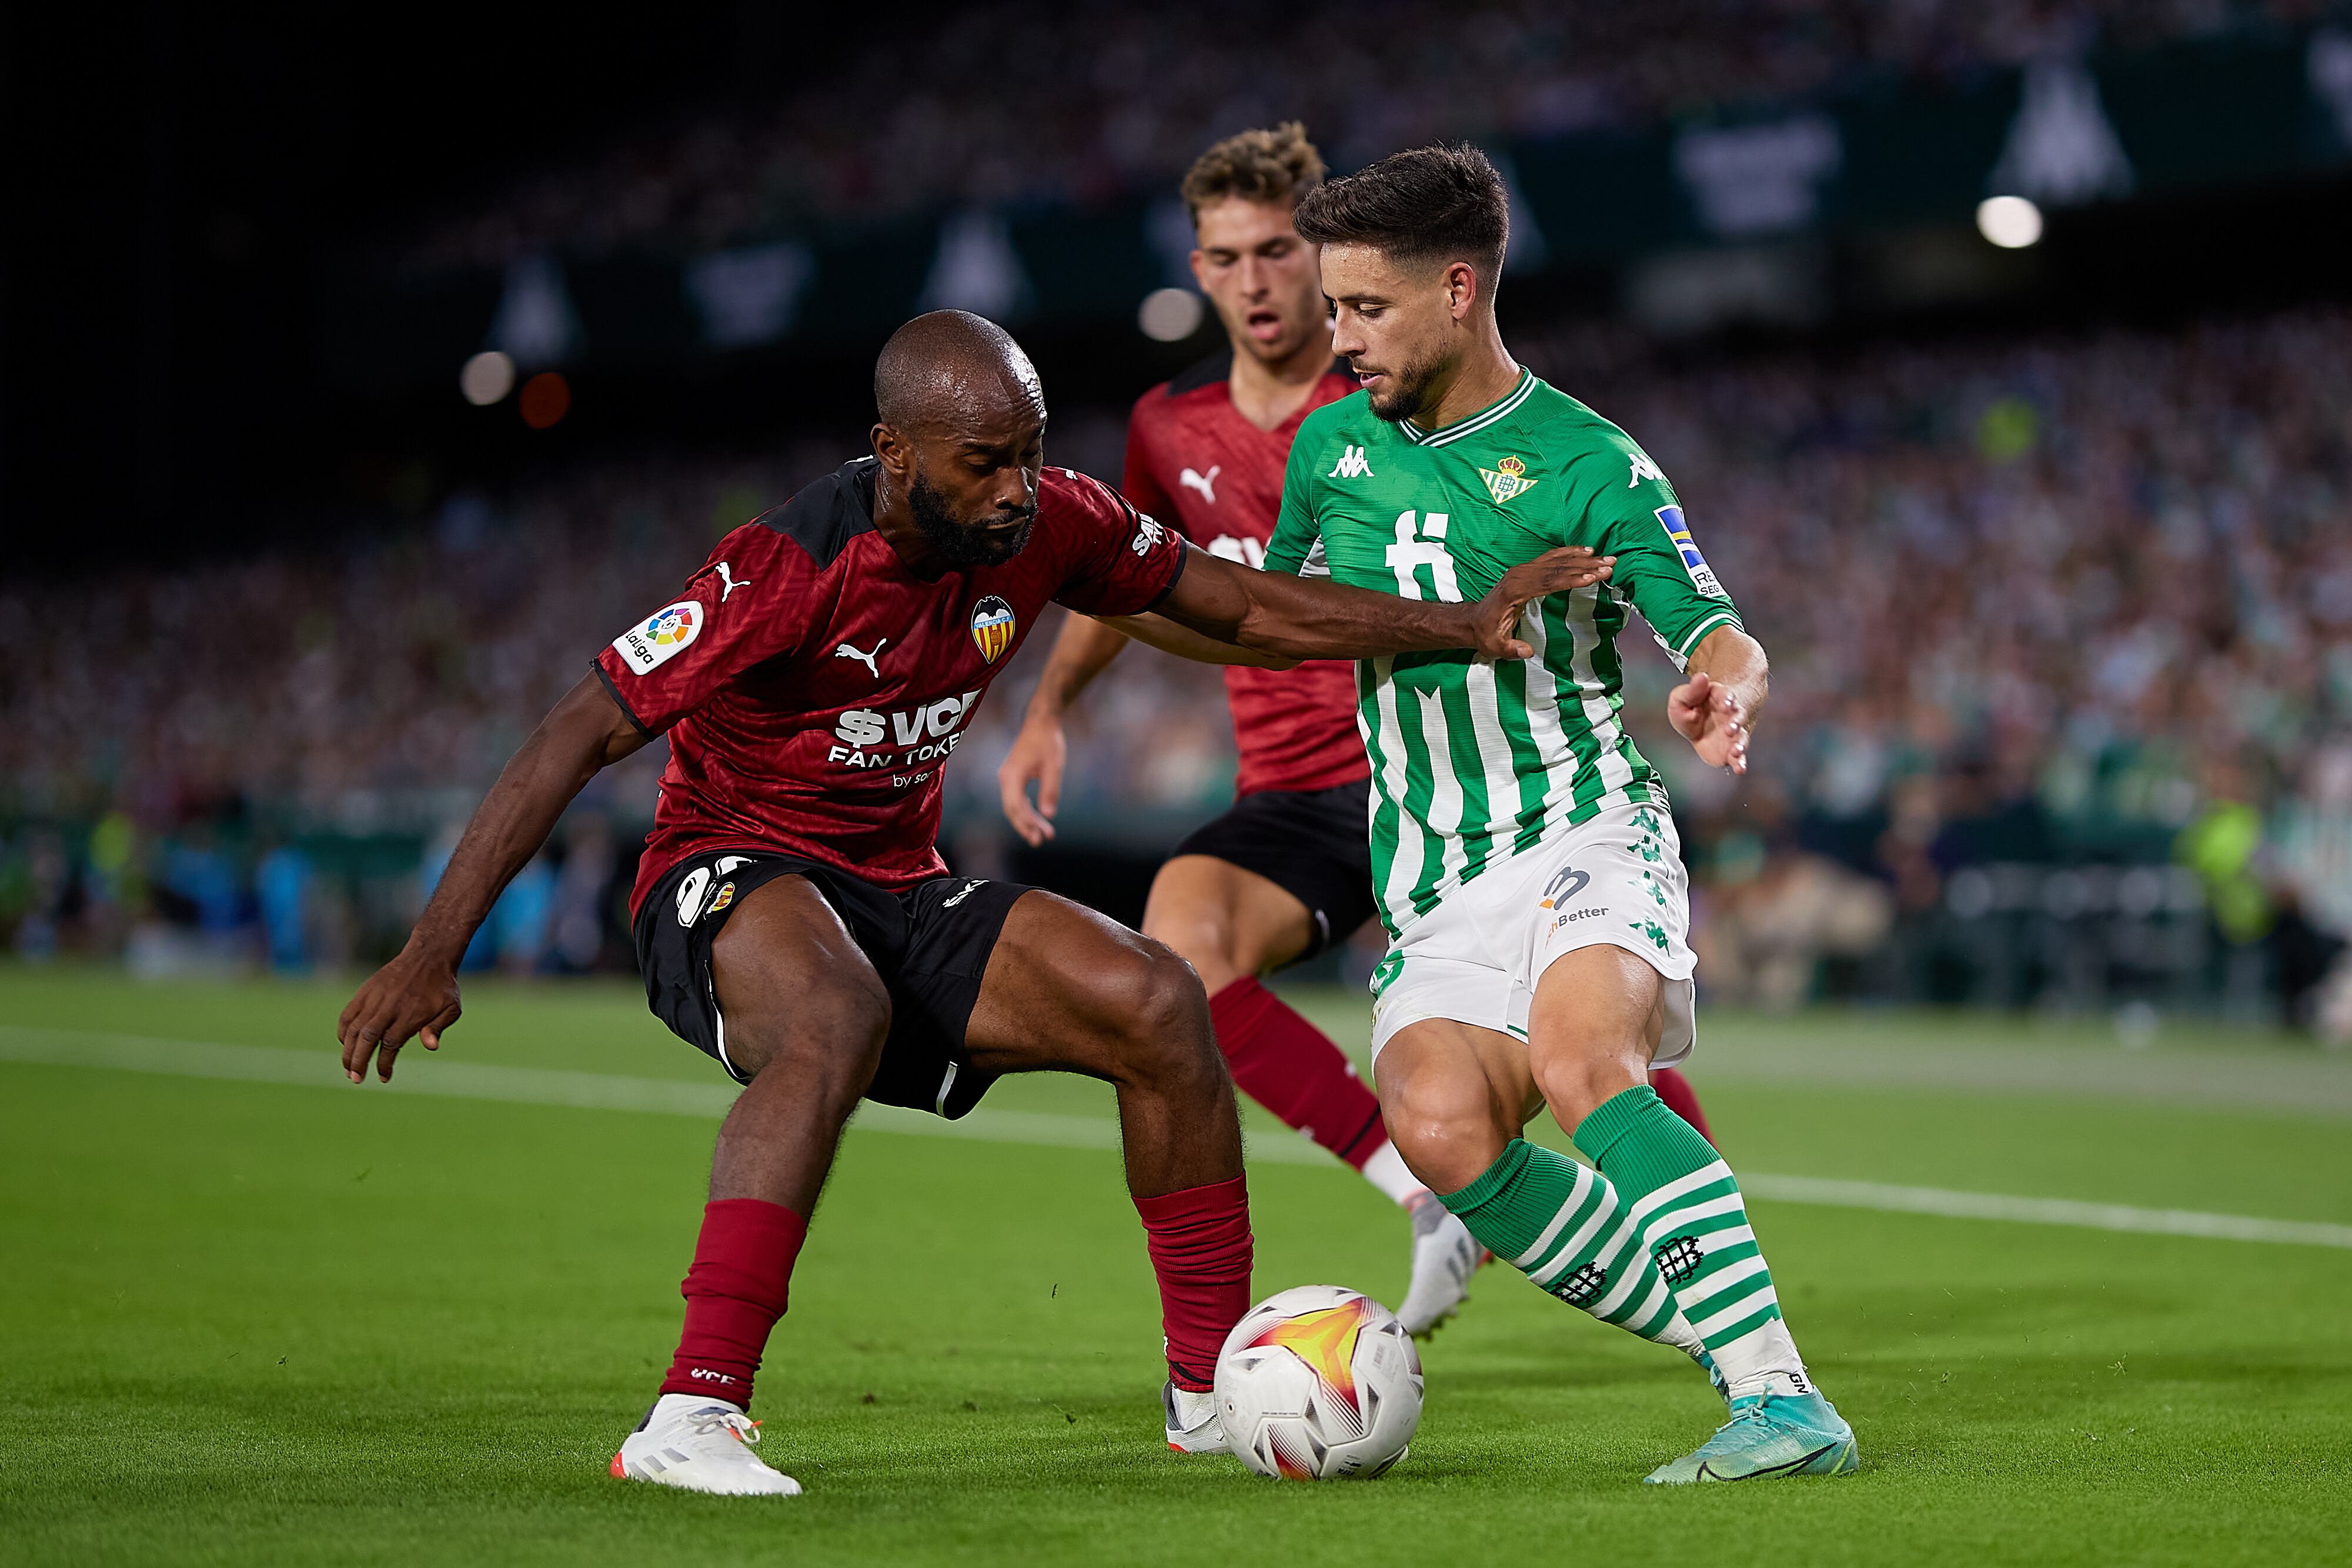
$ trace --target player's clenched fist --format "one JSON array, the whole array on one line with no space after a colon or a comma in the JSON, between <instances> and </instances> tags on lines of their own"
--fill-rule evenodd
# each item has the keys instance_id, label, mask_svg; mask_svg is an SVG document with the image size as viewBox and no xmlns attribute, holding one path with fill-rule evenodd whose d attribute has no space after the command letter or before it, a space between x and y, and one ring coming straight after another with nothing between
<instances>
[{"instance_id":1,"label":"player's clenched fist","mask_svg":"<svg viewBox=\"0 0 2352 1568\"><path fill-rule=\"evenodd\" d=\"M1522 660L1533 657L1533 648L1517 635L1526 604L1555 593L1564 592L1605 580L1611 574L1616 557L1599 557L1588 547L1558 548L1510 569L1479 603L1480 621L1477 651L1485 658Z\"/></svg>"},{"instance_id":2,"label":"player's clenched fist","mask_svg":"<svg viewBox=\"0 0 2352 1568\"><path fill-rule=\"evenodd\" d=\"M380 1080L389 1082L398 1051L414 1036L429 1049L438 1048L441 1032L457 1020L462 1010L455 968L441 962L414 958L405 950L364 983L341 1015L338 1033L345 1072L354 1083L364 1082L372 1055Z\"/></svg>"}]
</instances>

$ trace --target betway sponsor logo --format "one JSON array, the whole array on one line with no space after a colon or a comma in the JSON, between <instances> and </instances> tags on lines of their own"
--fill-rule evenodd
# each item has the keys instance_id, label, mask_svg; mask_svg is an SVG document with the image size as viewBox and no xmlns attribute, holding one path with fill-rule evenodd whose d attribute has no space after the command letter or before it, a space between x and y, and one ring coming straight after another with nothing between
<instances>
[{"instance_id":1,"label":"betway sponsor logo","mask_svg":"<svg viewBox=\"0 0 2352 1568\"><path fill-rule=\"evenodd\" d=\"M841 744L829 748L828 760L853 768L907 768L947 758L961 740L962 727L977 706L980 692L975 690L908 709L886 712L858 707L844 712L834 730Z\"/></svg>"}]
</instances>

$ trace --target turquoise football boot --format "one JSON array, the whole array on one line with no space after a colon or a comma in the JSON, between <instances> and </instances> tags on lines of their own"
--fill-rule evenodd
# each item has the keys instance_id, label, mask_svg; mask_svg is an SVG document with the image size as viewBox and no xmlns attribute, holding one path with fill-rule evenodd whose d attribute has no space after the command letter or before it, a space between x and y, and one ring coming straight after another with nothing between
<instances>
[{"instance_id":1,"label":"turquoise football boot","mask_svg":"<svg viewBox=\"0 0 2352 1568\"><path fill-rule=\"evenodd\" d=\"M1646 1484L1682 1484L1797 1475L1833 1476L1858 1469L1858 1448L1852 1429L1826 1399L1816 1394L1781 1396L1751 1396L1732 1401L1732 1418L1696 1451L1659 1468L1645 1478Z\"/></svg>"}]
</instances>

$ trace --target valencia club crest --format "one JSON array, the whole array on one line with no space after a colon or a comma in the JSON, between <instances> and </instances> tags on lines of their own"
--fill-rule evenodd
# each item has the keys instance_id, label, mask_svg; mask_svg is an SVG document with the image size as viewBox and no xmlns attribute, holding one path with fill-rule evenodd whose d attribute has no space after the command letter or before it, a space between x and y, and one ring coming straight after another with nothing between
<instances>
[{"instance_id":1,"label":"valencia club crest","mask_svg":"<svg viewBox=\"0 0 2352 1568\"><path fill-rule=\"evenodd\" d=\"M973 607L970 624L972 639L984 662L992 666L1003 656L1013 641L1016 629L1016 619L1013 610L1003 598L992 594L982 598Z\"/></svg>"}]
</instances>

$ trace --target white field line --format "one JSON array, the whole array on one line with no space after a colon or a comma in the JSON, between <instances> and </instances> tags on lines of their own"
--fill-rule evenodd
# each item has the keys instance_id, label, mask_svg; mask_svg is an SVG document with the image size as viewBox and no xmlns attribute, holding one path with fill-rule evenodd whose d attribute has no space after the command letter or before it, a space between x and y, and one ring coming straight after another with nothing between
<instances>
[{"instance_id":1,"label":"white field line","mask_svg":"<svg viewBox=\"0 0 2352 1568\"><path fill-rule=\"evenodd\" d=\"M724 1113L738 1092L730 1085L414 1058L393 1084L350 1085L332 1053L0 1025L0 1061L120 1070L172 1075L343 1090L351 1093L415 1095L715 1118ZM2352 1249L2352 1226L1750 1172L1739 1176L1742 1189L1759 1198L1797 1204L2125 1232ZM912 1109L869 1104L861 1107L852 1130L1114 1152L1119 1148L1118 1124L1108 1118L982 1108L952 1123ZM1306 1140L1277 1136L1249 1141L1249 1161L1336 1168L1336 1160Z\"/></svg>"}]
</instances>

